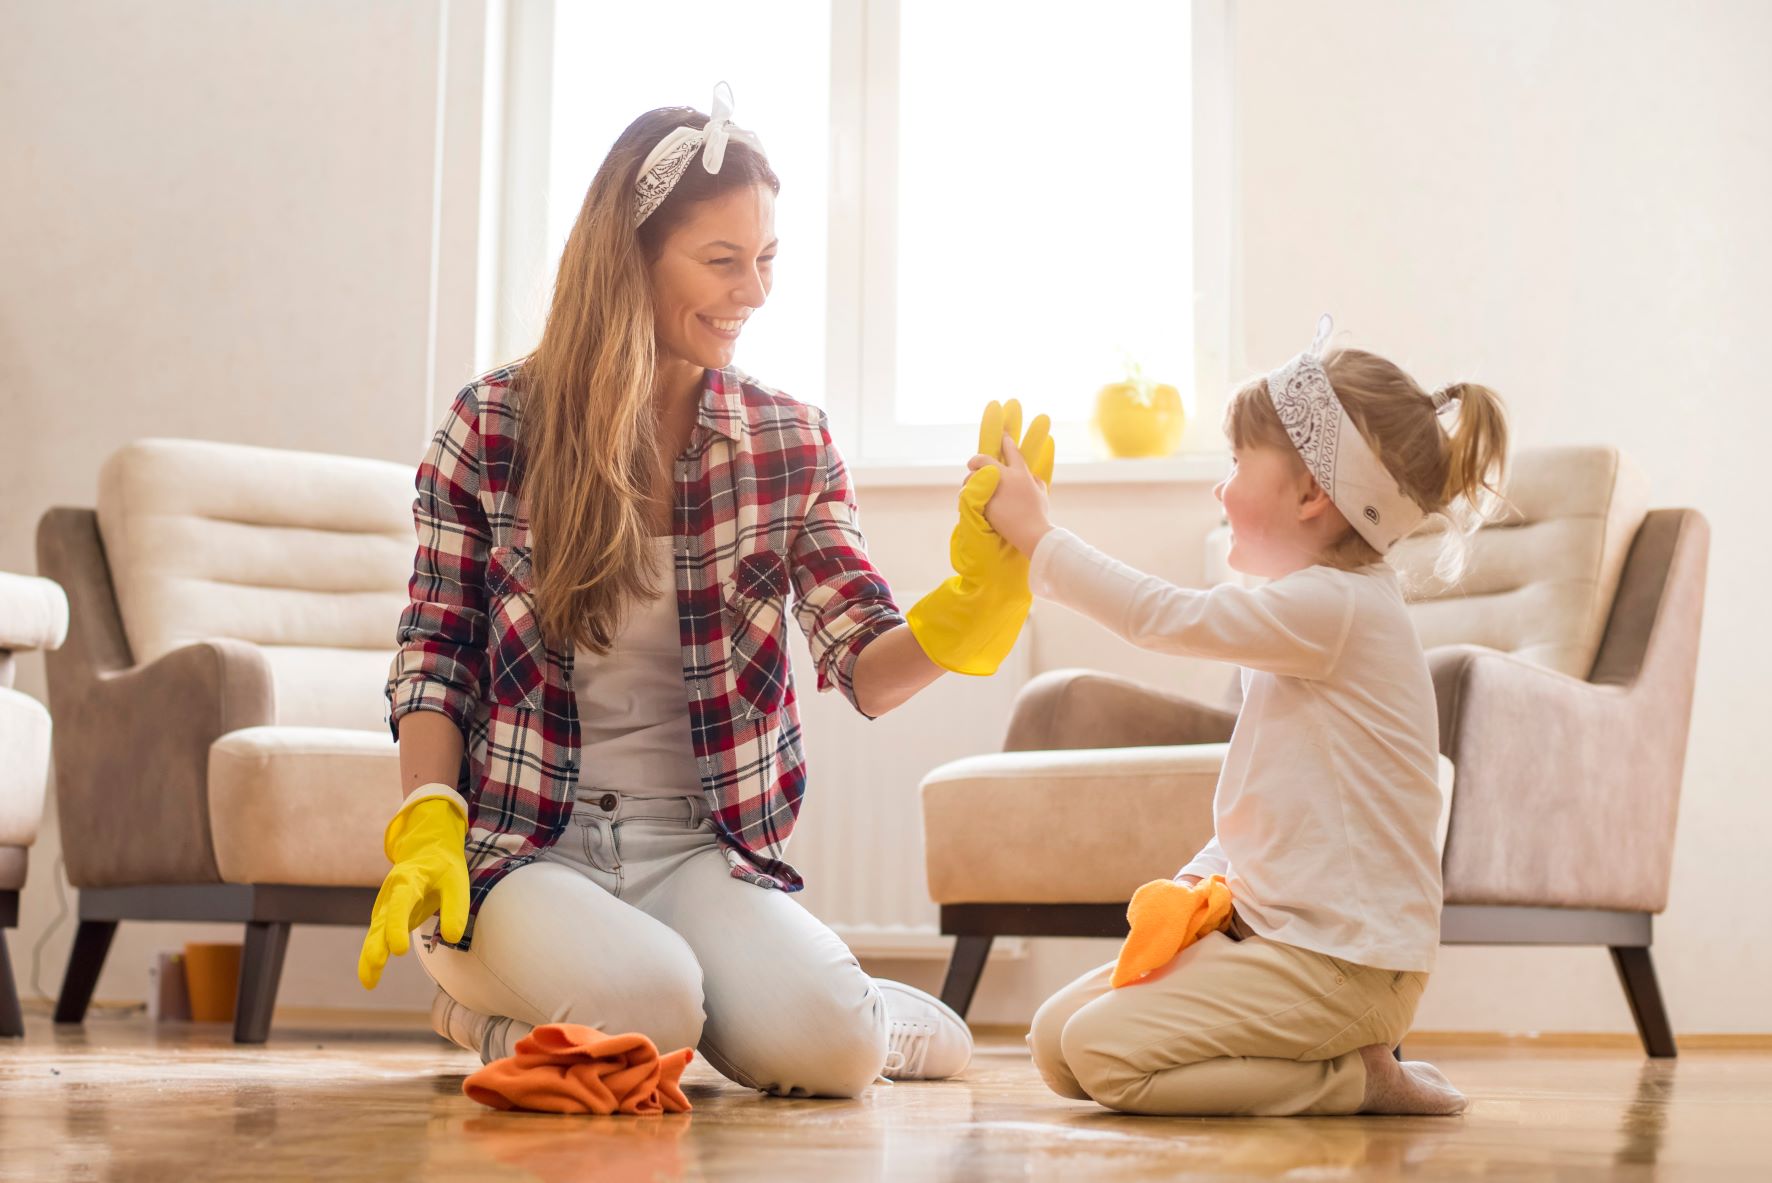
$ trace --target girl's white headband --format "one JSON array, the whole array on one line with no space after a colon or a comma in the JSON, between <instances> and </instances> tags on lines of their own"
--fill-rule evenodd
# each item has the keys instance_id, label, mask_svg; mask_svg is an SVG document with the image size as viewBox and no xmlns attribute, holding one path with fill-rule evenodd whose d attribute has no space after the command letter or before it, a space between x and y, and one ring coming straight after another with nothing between
<instances>
[{"instance_id":1,"label":"girl's white headband","mask_svg":"<svg viewBox=\"0 0 1772 1183\"><path fill-rule=\"evenodd\" d=\"M1267 389L1279 418L1310 472L1361 536L1382 555L1421 523L1426 515L1384 467L1350 419L1336 394L1320 361L1334 324L1328 314L1322 315L1311 347L1274 371L1267 378Z\"/></svg>"},{"instance_id":2,"label":"girl's white headband","mask_svg":"<svg viewBox=\"0 0 1772 1183\"><path fill-rule=\"evenodd\" d=\"M664 136L642 164L635 184L636 204L633 226L638 227L661 205L682 177L699 149L703 166L709 174L718 174L722 166L728 141L735 140L745 143L761 154L762 147L755 134L732 125L733 98L730 86L723 81L716 85L710 118L705 128L678 127Z\"/></svg>"}]
</instances>

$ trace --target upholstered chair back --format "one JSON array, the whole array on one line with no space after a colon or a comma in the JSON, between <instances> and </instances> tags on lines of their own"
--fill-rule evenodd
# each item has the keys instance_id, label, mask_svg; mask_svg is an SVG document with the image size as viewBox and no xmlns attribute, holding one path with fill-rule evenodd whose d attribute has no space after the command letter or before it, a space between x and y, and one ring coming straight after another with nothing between
<instances>
[{"instance_id":1,"label":"upholstered chair back","mask_svg":"<svg viewBox=\"0 0 1772 1183\"><path fill-rule=\"evenodd\" d=\"M1435 559L1444 537L1425 531L1398 544L1390 556L1411 595L1411 611L1424 648L1467 643L1505 652L1577 678L1588 678L1605 629L1625 558L1647 511L1647 489L1642 477L1615 448L1605 447L1524 448L1515 455L1506 493L1507 513L1472 537L1468 567L1459 582L1448 587L1432 578Z\"/></svg>"},{"instance_id":2,"label":"upholstered chair back","mask_svg":"<svg viewBox=\"0 0 1772 1183\"><path fill-rule=\"evenodd\" d=\"M394 630L404 604L413 553L412 468L388 462L201 441L144 439L115 453L102 468L96 513L122 622L135 662L143 664L192 641L227 638L260 645L272 670L278 725L380 729L386 725L382 688L395 647Z\"/></svg>"}]
</instances>

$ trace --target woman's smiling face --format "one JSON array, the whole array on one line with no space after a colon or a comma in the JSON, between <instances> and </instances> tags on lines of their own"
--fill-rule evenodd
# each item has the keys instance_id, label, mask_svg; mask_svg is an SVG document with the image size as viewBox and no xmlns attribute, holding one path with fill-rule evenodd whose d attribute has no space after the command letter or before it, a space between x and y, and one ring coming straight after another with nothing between
<instances>
[{"instance_id":1,"label":"woman's smiling face","mask_svg":"<svg viewBox=\"0 0 1772 1183\"><path fill-rule=\"evenodd\" d=\"M706 369L721 369L732 362L745 320L765 303L773 282L772 266L777 247L774 225L774 193L762 184L737 189L697 204L682 223L669 233L649 267L654 305L656 339L661 361L673 359Z\"/></svg>"}]
</instances>

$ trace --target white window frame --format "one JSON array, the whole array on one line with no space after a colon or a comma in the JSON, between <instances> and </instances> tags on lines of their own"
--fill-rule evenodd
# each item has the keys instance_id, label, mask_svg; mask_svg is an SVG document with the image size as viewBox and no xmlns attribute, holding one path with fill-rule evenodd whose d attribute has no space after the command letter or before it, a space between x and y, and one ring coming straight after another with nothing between
<instances>
[{"instance_id":1,"label":"white window frame","mask_svg":"<svg viewBox=\"0 0 1772 1183\"><path fill-rule=\"evenodd\" d=\"M898 31L901 0L832 0L826 378L824 404L836 435L861 483L952 483L955 460L973 448L972 427L901 424L896 417ZM488 0L488 56L489 87L484 164L491 182L481 206L482 282L477 363L484 368L522 352L538 335L555 259L545 258L555 0ZM1066 479L1121 481L1217 479L1224 467L1225 444L1218 424L1229 381L1246 367L1236 347L1238 308L1232 66L1234 0L1192 0L1192 47L1194 365L1191 419L1179 454L1163 460L1066 463Z\"/></svg>"}]
</instances>

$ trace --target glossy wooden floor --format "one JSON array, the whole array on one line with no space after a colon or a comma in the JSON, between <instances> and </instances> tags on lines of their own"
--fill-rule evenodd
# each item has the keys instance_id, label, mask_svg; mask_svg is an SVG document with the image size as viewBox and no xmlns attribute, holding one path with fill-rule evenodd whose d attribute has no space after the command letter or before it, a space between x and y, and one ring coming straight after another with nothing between
<instances>
[{"instance_id":1,"label":"glossy wooden floor","mask_svg":"<svg viewBox=\"0 0 1772 1183\"><path fill-rule=\"evenodd\" d=\"M971 1069L959 1081L879 1086L856 1102L769 1100L726 1083L698 1062L686 1078L694 1113L662 1118L580 1118L494 1113L463 1098L459 1084L475 1062L418 1027L365 1029L284 1018L264 1048L237 1049L224 1029L183 1025L152 1029L143 1017L99 1017L80 1030L30 1017L26 1039L0 1042L0 1179L189 1180L755 1180L770 1181L977 1180L1356 1179L1772 1179L1772 1051L1689 1051L1676 1062L1651 1062L1627 1050L1416 1043L1411 1052L1436 1060L1474 1100L1467 1116L1450 1119L1156 1119L1119 1116L1049 1094L1013 1033L987 1034Z\"/></svg>"}]
</instances>

